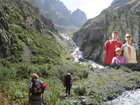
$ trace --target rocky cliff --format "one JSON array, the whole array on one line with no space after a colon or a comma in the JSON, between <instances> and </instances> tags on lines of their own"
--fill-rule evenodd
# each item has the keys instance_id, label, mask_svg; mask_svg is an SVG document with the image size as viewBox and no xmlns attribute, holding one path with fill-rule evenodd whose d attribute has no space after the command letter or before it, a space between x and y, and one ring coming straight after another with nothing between
<instances>
[{"instance_id":1,"label":"rocky cliff","mask_svg":"<svg viewBox=\"0 0 140 105\"><path fill-rule=\"evenodd\" d=\"M39 9L33 6L32 3L27 0L1 0L0 3L0 58L6 58L12 61L18 61L24 59L31 59L31 61L36 62L40 61L42 62L46 61L47 62L51 61L56 58L60 58L60 47L56 40L55 41L55 36L57 36L57 31L54 27L51 20L46 18L40 14Z\"/></svg>"},{"instance_id":2,"label":"rocky cliff","mask_svg":"<svg viewBox=\"0 0 140 105\"><path fill-rule=\"evenodd\" d=\"M140 46L140 28L139 30L140 24L140 1L138 0L114 0L111 5L111 6L106 9L102 11L100 15L92 19L88 20L78 32L74 33L74 37L73 38L76 43L80 48L83 52L84 56L84 58L91 59L98 62L101 62L102 53L103 47L103 45L105 41L110 39L112 31L116 30L117 31L120 33L119 40L124 43L124 35L129 32L130 33L133 35L133 41Z\"/></svg>"},{"instance_id":3,"label":"rocky cliff","mask_svg":"<svg viewBox=\"0 0 140 105\"><path fill-rule=\"evenodd\" d=\"M80 10L78 9L73 12L72 12L69 10L67 8L61 1L57 0L31 0L36 3L36 4L40 9L45 17L47 17L51 19L56 26L58 26L56 25L68 27L69 26L78 27L78 28L82 26L87 20L86 14ZM61 27L57 28L59 29Z\"/></svg>"},{"instance_id":4,"label":"rocky cliff","mask_svg":"<svg viewBox=\"0 0 140 105\"><path fill-rule=\"evenodd\" d=\"M5 16L3 14L1 10L0 13L0 55L1 59L3 57L5 57L10 54L9 49L9 48L13 42L13 40L11 34L7 31L9 30L8 23ZM0 8L3 8L1 6L0 4Z\"/></svg>"}]
</instances>

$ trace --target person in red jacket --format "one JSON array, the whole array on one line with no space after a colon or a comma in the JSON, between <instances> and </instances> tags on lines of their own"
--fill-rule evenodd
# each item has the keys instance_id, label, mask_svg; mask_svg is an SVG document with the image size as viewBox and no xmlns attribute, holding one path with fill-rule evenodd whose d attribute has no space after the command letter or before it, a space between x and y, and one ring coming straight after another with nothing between
<instances>
[{"instance_id":1,"label":"person in red jacket","mask_svg":"<svg viewBox=\"0 0 140 105\"><path fill-rule=\"evenodd\" d=\"M66 88L66 96L70 95L70 93L72 85L72 77L70 73L66 74L68 75L64 75L64 83L63 84Z\"/></svg>"},{"instance_id":2,"label":"person in red jacket","mask_svg":"<svg viewBox=\"0 0 140 105\"><path fill-rule=\"evenodd\" d=\"M119 33L115 31L113 32L112 33L112 39L105 42L104 46L103 47L103 63L106 64L111 64L112 60L112 59L115 55L115 50L117 47L121 47L122 45L122 43L118 41Z\"/></svg>"}]
</instances>

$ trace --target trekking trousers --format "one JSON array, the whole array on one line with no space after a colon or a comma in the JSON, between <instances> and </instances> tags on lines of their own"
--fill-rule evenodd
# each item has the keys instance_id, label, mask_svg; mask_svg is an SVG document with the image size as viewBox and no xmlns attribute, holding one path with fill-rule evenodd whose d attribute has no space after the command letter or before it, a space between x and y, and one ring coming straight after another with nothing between
<instances>
[{"instance_id":1,"label":"trekking trousers","mask_svg":"<svg viewBox=\"0 0 140 105\"><path fill-rule=\"evenodd\" d=\"M41 95L31 95L30 98L30 104L33 105L42 105L42 100Z\"/></svg>"},{"instance_id":2,"label":"trekking trousers","mask_svg":"<svg viewBox=\"0 0 140 105\"><path fill-rule=\"evenodd\" d=\"M70 95L71 85L67 85L66 88L66 94L67 92L69 96Z\"/></svg>"}]
</instances>

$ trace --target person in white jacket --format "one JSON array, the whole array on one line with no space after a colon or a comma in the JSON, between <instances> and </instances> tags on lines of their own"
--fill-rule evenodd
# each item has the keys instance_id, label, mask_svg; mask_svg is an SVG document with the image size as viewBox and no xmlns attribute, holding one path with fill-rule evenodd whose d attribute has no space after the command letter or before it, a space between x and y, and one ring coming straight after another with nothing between
<instances>
[{"instance_id":1,"label":"person in white jacket","mask_svg":"<svg viewBox=\"0 0 140 105\"><path fill-rule=\"evenodd\" d=\"M122 48L121 46L123 53L122 52L123 56L125 56L127 60L128 63L130 64L130 63L134 64L139 62L139 48L136 44L132 43L132 35L129 33L128 32L125 36L126 43L122 45Z\"/></svg>"}]
</instances>

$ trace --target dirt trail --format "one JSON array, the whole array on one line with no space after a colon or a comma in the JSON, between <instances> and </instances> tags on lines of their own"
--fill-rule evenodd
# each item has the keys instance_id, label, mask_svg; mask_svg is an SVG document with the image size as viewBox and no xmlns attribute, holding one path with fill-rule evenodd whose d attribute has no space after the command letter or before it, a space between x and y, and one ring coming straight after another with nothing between
<instances>
[{"instance_id":1,"label":"dirt trail","mask_svg":"<svg viewBox=\"0 0 140 105\"><path fill-rule=\"evenodd\" d=\"M3 99L0 95L0 105L4 105Z\"/></svg>"}]
</instances>

